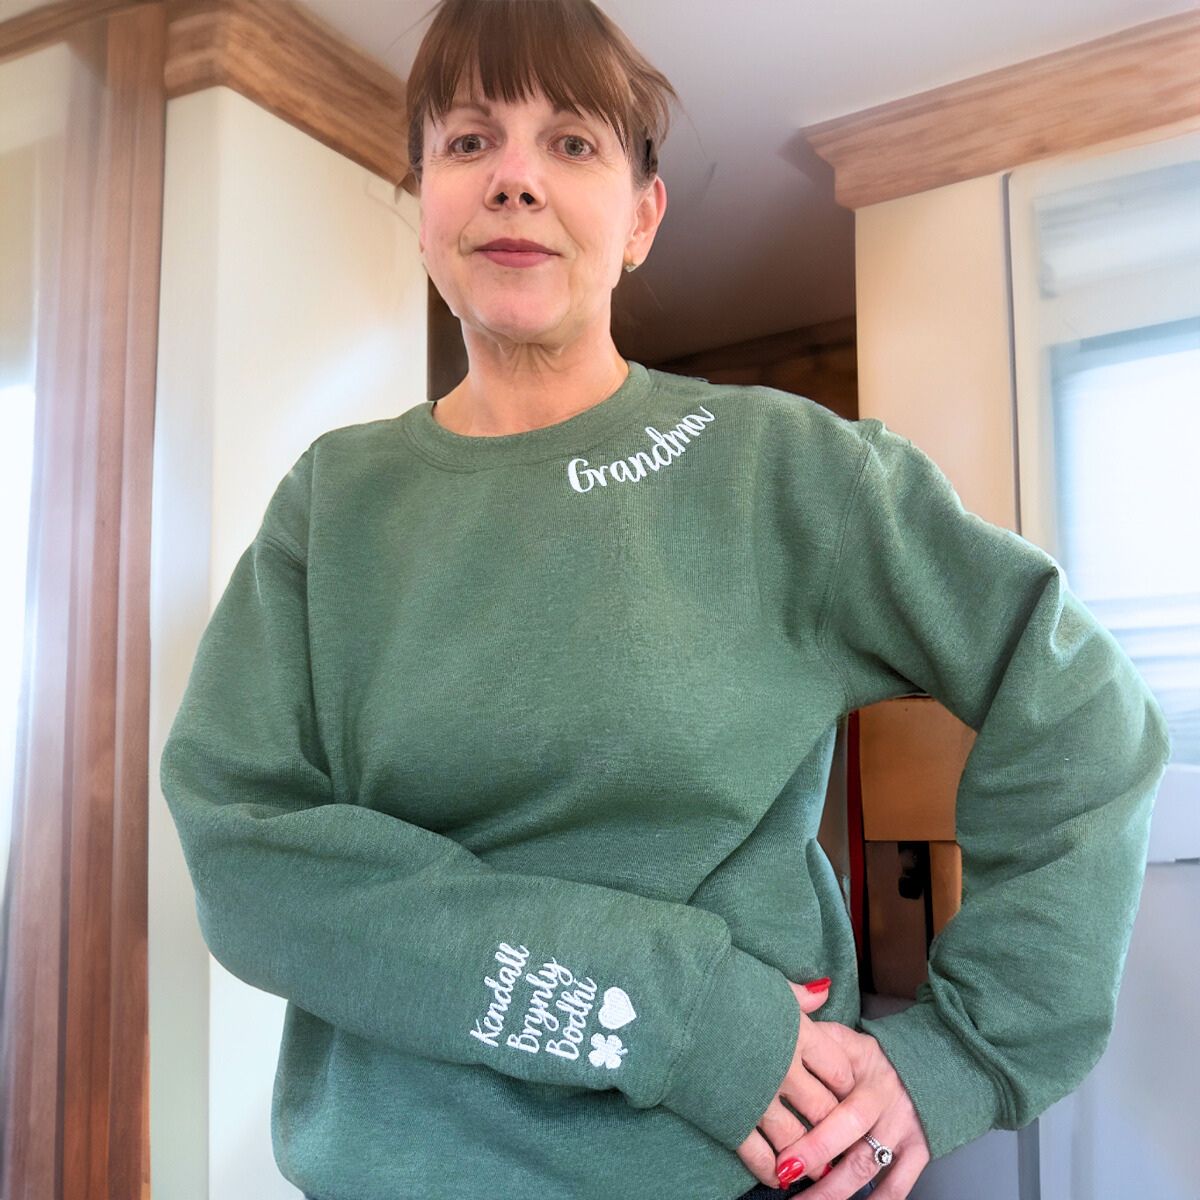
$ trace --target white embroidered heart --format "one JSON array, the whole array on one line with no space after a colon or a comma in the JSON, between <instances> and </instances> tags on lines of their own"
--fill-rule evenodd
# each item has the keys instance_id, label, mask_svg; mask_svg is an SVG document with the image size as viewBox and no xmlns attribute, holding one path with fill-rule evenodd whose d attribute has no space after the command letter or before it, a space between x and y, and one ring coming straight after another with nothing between
<instances>
[{"instance_id":1,"label":"white embroidered heart","mask_svg":"<svg viewBox=\"0 0 1200 1200\"><path fill-rule=\"evenodd\" d=\"M607 1029L619 1029L634 1019L637 1015L627 993L619 987L610 987L604 991L604 1002L598 1013L599 1022Z\"/></svg>"}]
</instances>

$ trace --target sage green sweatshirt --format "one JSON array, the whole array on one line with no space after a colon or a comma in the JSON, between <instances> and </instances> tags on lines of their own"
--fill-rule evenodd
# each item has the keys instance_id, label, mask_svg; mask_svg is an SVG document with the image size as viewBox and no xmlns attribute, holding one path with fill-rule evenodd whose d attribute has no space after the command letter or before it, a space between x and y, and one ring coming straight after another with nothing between
<instances>
[{"instance_id":1,"label":"sage green sweatshirt","mask_svg":"<svg viewBox=\"0 0 1200 1200\"><path fill-rule=\"evenodd\" d=\"M279 484L206 627L161 759L161 782L194 885L200 929L216 960L245 982L288 1000L272 1106L273 1150L283 1175L318 1200L454 1200L481 1187L500 1200L733 1200L757 1182L735 1154L775 1096L794 1052L801 1013L788 982L831 976L831 997L817 1014L874 1034L911 1093L935 1158L993 1128L1019 1128L1080 1082L1105 1047L1143 875L1151 806L1171 750L1163 712L1124 652L1069 588L1061 565L1032 543L967 511L932 459L877 419L846 421L813 401L769 388L718 385L630 364L619 390L571 419L520 434L468 437L442 427L424 402L397 417L334 429L313 441ZM964 857L964 906L937 938L917 1004L885 1019L861 1021L854 943L839 881L816 838L839 718L856 707L914 692L932 695L978 732L957 793L957 830Z\"/></svg>"}]
</instances>

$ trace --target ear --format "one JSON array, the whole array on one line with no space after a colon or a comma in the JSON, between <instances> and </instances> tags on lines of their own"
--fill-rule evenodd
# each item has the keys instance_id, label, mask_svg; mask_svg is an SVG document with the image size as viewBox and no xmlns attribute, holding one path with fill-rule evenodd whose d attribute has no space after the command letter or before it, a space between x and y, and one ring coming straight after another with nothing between
<instances>
[{"instance_id":1,"label":"ear","mask_svg":"<svg viewBox=\"0 0 1200 1200\"><path fill-rule=\"evenodd\" d=\"M650 249L667 208L667 196L666 187L661 176L657 175L640 193L635 207L633 227L625 248L625 257L639 264L648 256Z\"/></svg>"}]
</instances>

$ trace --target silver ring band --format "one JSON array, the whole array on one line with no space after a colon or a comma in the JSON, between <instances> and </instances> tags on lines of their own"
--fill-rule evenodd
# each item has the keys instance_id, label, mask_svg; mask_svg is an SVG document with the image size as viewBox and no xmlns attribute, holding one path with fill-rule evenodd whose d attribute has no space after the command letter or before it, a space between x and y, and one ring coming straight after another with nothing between
<instances>
[{"instance_id":1,"label":"silver ring band","mask_svg":"<svg viewBox=\"0 0 1200 1200\"><path fill-rule=\"evenodd\" d=\"M874 1160L881 1167L887 1167L893 1160L894 1155L891 1149L881 1143L870 1134L865 1134L864 1138L871 1147L874 1153Z\"/></svg>"}]
</instances>

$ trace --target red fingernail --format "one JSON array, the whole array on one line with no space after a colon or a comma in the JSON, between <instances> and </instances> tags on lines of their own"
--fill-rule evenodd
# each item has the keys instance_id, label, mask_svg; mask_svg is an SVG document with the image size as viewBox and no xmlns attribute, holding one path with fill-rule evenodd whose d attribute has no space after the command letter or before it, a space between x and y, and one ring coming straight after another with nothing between
<instances>
[{"instance_id":1,"label":"red fingernail","mask_svg":"<svg viewBox=\"0 0 1200 1200\"><path fill-rule=\"evenodd\" d=\"M826 1165L819 1178L823 1178L831 1172L832 1168L832 1163Z\"/></svg>"},{"instance_id":2,"label":"red fingernail","mask_svg":"<svg viewBox=\"0 0 1200 1200\"><path fill-rule=\"evenodd\" d=\"M788 1158L781 1163L777 1169L778 1177L782 1185L789 1185L805 1173L805 1165L803 1161L795 1158Z\"/></svg>"},{"instance_id":3,"label":"red fingernail","mask_svg":"<svg viewBox=\"0 0 1200 1200\"><path fill-rule=\"evenodd\" d=\"M831 979L827 977L805 983L803 986L810 992L815 993L825 990L831 985Z\"/></svg>"}]
</instances>

